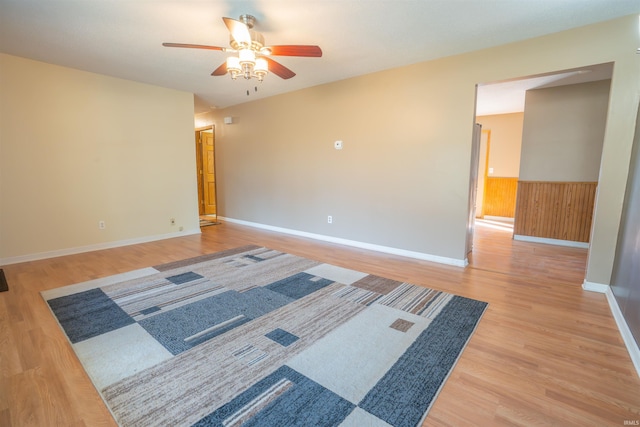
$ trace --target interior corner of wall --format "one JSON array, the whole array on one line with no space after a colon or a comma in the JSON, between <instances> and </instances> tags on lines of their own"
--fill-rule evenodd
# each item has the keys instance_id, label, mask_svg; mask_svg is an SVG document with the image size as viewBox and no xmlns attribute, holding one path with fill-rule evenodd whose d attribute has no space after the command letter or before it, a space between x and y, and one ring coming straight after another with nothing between
<instances>
[{"instance_id":1,"label":"interior corner of wall","mask_svg":"<svg viewBox=\"0 0 640 427\"><path fill-rule=\"evenodd\" d=\"M608 284L604 284L592 282L588 281L585 279L582 285L583 290L600 293L606 294L609 291L610 287Z\"/></svg>"}]
</instances>

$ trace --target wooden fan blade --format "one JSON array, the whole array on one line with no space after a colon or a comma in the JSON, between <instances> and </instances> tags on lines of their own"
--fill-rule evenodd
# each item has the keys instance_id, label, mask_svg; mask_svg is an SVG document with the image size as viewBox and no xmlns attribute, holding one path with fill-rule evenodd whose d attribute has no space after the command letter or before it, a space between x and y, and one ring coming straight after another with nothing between
<instances>
[{"instance_id":1,"label":"wooden fan blade","mask_svg":"<svg viewBox=\"0 0 640 427\"><path fill-rule=\"evenodd\" d=\"M221 76L226 74L227 72L227 64L225 60L216 70L215 70L210 74L213 76Z\"/></svg>"},{"instance_id":2,"label":"wooden fan blade","mask_svg":"<svg viewBox=\"0 0 640 427\"><path fill-rule=\"evenodd\" d=\"M163 46L168 47L192 48L200 49L215 50L226 51L226 48L222 47L214 46L202 45L194 44L172 43L162 43Z\"/></svg>"},{"instance_id":3,"label":"wooden fan blade","mask_svg":"<svg viewBox=\"0 0 640 427\"><path fill-rule=\"evenodd\" d=\"M322 57L322 51L319 46L311 45L278 45L276 46L269 46L267 49L271 50L271 55L284 56L314 57Z\"/></svg>"},{"instance_id":4,"label":"wooden fan blade","mask_svg":"<svg viewBox=\"0 0 640 427\"><path fill-rule=\"evenodd\" d=\"M268 70L274 74L284 79L289 79L297 75L291 70L279 63L268 57L264 57L268 64Z\"/></svg>"},{"instance_id":5,"label":"wooden fan blade","mask_svg":"<svg viewBox=\"0 0 640 427\"><path fill-rule=\"evenodd\" d=\"M231 18L223 17L224 22L230 32L233 39L238 43L242 45L249 46L251 45L251 37L247 25L242 22L236 20Z\"/></svg>"}]
</instances>

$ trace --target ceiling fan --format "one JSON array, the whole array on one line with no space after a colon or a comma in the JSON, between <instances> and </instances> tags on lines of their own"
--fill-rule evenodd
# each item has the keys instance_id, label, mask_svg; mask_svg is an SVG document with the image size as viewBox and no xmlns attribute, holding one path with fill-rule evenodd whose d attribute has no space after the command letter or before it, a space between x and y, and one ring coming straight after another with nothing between
<instances>
[{"instance_id":1,"label":"ceiling fan","mask_svg":"<svg viewBox=\"0 0 640 427\"><path fill-rule=\"evenodd\" d=\"M221 76L229 73L232 79L242 76L246 79L256 78L261 82L269 71L283 79L288 79L296 76L293 71L271 58L273 56L322 57L322 51L319 46L311 45L285 45L265 46L263 35L253 29L257 19L251 15L241 15L238 20L226 17L222 18L230 33L230 48L194 44L172 43L162 43L165 47L173 47L203 49L237 53L237 56L231 56L215 70L210 75L215 76Z\"/></svg>"}]
</instances>

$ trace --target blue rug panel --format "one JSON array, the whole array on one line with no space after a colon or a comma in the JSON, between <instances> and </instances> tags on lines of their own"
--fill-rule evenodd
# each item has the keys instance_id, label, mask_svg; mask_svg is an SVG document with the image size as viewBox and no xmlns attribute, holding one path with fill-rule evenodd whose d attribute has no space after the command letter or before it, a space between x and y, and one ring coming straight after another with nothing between
<instances>
[{"instance_id":1,"label":"blue rug panel","mask_svg":"<svg viewBox=\"0 0 640 427\"><path fill-rule=\"evenodd\" d=\"M335 282L330 280L316 277L306 273L300 273L267 285L266 288L279 293L295 300L299 299L331 284Z\"/></svg>"},{"instance_id":2,"label":"blue rug panel","mask_svg":"<svg viewBox=\"0 0 640 427\"><path fill-rule=\"evenodd\" d=\"M421 420L468 340L488 303L455 296L442 310L429 326L415 341L384 376L367 394L357 406L392 425L398 427L415 427Z\"/></svg>"},{"instance_id":3,"label":"blue rug panel","mask_svg":"<svg viewBox=\"0 0 640 427\"><path fill-rule=\"evenodd\" d=\"M201 343L283 306L291 302L291 299L270 290L258 287L243 293L228 291L139 321L140 325L173 354L176 355ZM245 317L227 326L204 335L199 339L185 341L185 339L241 315Z\"/></svg>"},{"instance_id":4,"label":"blue rug panel","mask_svg":"<svg viewBox=\"0 0 640 427\"><path fill-rule=\"evenodd\" d=\"M161 308L158 306L153 306L148 308L140 310L140 312L142 315L146 315L151 314L158 311L161 311Z\"/></svg>"},{"instance_id":5,"label":"blue rug panel","mask_svg":"<svg viewBox=\"0 0 640 427\"><path fill-rule=\"evenodd\" d=\"M96 288L91 290L49 300L48 303L72 343L76 343L114 330L136 322L127 314L100 289Z\"/></svg>"},{"instance_id":6,"label":"blue rug panel","mask_svg":"<svg viewBox=\"0 0 640 427\"><path fill-rule=\"evenodd\" d=\"M285 365L255 384L243 393L239 395L231 401L193 425L195 427L215 426L222 427L224 420L249 405L261 394L268 393L268 389L285 378L295 384L241 425L245 427L256 427L317 426L330 427L337 426L355 409L354 405L336 394L296 371Z\"/></svg>"},{"instance_id":7,"label":"blue rug panel","mask_svg":"<svg viewBox=\"0 0 640 427\"><path fill-rule=\"evenodd\" d=\"M278 328L264 335L267 337L285 347L290 345L299 339L299 337L284 330L279 328Z\"/></svg>"},{"instance_id":8,"label":"blue rug panel","mask_svg":"<svg viewBox=\"0 0 640 427\"><path fill-rule=\"evenodd\" d=\"M193 272L186 272L181 274L173 276L167 277L168 278L166 279L175 284L183 284L185 283L203 278L203 276Z\"/></svg>"}]
</instances>

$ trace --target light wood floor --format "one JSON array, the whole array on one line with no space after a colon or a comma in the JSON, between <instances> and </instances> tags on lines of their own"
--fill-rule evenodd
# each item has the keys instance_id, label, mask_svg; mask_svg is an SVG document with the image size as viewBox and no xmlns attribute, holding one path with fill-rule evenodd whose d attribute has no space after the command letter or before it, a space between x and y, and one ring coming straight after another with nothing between
<instances>
[{"instance_id":1,"label":"light wood floor","mask_svg":"<svg viewBox=\"0 0 640 427\"><path fill-rule=\"evenodd\" d=\"M555 425L620 426L640 420L640 383L603 295L581 290L587 250L511 241L509 232L478 225L470 267L463 269L346 247L224 223L204 228L200 235L8 266L4 267L10 290L0 294L0 426L115 426L114 422L80 365L40 295L40 291L247 244L255 244L346 267L486 301L490 304L477 330L430 411L424 426L551 426Z\"/></svg>"}]
</instances>

